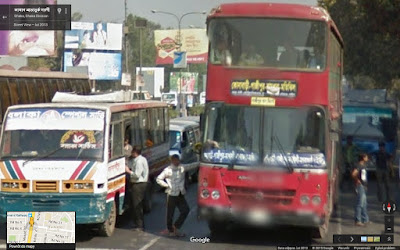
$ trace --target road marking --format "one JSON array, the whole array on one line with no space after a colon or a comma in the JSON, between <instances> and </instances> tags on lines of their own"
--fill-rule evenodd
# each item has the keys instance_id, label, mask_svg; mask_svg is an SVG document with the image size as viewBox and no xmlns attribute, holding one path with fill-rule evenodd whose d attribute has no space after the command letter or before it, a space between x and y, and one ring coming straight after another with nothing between
<instances>
[{"instance_id":1,"label":"road marking","mask_svg":"<svg viewBox=\"0 0 400 250\"><path fill-rule=\"evenodd\" d=\"M156 243L160 238L161 237L157 237L153 239L148 243L138 250L146 250Z\"/></svg>"}]
</instances>

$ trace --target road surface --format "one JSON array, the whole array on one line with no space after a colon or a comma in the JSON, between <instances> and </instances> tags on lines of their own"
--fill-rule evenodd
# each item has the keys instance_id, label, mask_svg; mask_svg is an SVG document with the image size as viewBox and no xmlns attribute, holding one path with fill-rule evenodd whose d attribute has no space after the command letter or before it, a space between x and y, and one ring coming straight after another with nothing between
<instances>
[{"instance_id":1,"label":"road surface","mask_svg":"<svg viewBox=\"0 0 400 250\"><path fill-rule=\"evenodd\" d=\"M376 194L376 183L373 179L369 184L368 197L369 207L368 207L370 219L373 223L365 228L355 227L353 219L354 193L350 190L341 193L339 206L337 216L331 219L328 238L320 240L313 240L308 237L308 233L304 230L289 228L275 228L272 230L260 230L248 228L232 228L222 235L217 237L212 237L205 222L197 220L196 211L196 198L197 184L191 184L187 194L187 199L191 209L188 217L182 229L188 235L183 238L171 238L163 236L159 233L165 228L165 194L161 192L157 192L153 198L153 207L152 212L146 215L145 220L146 232L136 232L130 228L131 224L127 216L123 217L119 220L119 226L115 231L113 236L108 238L96 236L96 232L83 228L78 229L76 235L78 249L138 249L142 250L153 249L253 249L276 249L276 246L299 245L332 245L333 234L384 234L384 215L381 210L381 204L377 201ZM397 211L397 220L395 220L395 245L400 245L400 217ZM209 243L194 243L190 242L190 237L202 238L207 237L211 240ZM4 228L0 233L0 249L5 246ZM396 192L400 189L397 187Z\"/></svg>"}]
</instances>

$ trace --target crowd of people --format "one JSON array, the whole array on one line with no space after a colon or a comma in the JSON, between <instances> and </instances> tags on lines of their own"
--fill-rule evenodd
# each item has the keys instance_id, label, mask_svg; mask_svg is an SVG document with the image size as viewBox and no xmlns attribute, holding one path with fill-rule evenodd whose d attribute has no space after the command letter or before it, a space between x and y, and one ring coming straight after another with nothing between
<instances>
[{"instance_id":1,"label":"crowd of people","mask_svg":"<svg viewBox=\"0 0 400 250\"><path fill-rule=\"evenodd\" d=\"M367 168L369 164L374 164L374 168L376 169L377 189L377 198L379 202L385 202L393 199L390 184L390 180L391 176L394 176L394 172L392 164L393 156L388 153L385 149L385 142L379 142L379 150L374 155L375 161L371 163L369 156L360 150L353 142L353 137L348 135L346 144L343 149L344 169L340 186L342 190L348 187L353 187L352 183L353 181L356 195L355 214L354 218L356 226L365 226L370 223L370 222L367 210L368 203L367 199L368 181Z\"/></svg>"}]
</instances>

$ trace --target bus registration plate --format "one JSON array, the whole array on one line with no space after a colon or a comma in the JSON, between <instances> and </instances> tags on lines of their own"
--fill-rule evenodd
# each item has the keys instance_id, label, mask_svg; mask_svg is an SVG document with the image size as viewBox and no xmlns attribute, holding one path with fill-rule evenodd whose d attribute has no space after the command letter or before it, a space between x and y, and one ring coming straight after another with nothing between
<instances>
[{"instance_id":1,"label":"bus registration plate","mask_svg":"<svg viewBox=\"0 0 400 250\"><path fill-rule=\"evenodd\" d=\"M266 97L252 97L251 100L251 105L258 106L275 106L275 100L274 98Z\"/></svg>"}]
</instances>

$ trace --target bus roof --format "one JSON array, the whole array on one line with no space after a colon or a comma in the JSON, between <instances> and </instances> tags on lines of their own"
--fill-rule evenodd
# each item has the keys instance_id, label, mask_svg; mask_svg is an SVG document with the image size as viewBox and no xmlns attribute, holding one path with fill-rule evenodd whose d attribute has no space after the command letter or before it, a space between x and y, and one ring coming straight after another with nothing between
<instances>
[{"instance_id":1,"label":"bus roof","mask_svg":"<svg viewBox=\"0 0 400 250\"><path fill-rule=\"evenodd\" d=\"M323 21L328 23L332 26L340 40L342 44L343 42L342 38L336 26L330 16L328 12L322 7L298 4L270 3L229 3L225 4L222 4L212 10L207 18L208 20L217 17L264 17L287 18L312 20Z\"/></svg>"},{"instance_id":2,"label":"bus roof","mask_svg":"<svg viewBox=\"0 0 400 250\"><path fill-rule=\"evenodd\" d=\"M127 102L119 103L86 103L82 102L70 103L47 103L33 104L29 104L10 106L9 110L21 109L34 108L81 108L98 109L105 110L109 109L112 112L121 112L127 110L147 108L158 107L167 107L166 103L158 101L153 101L140 100L136 101Z\"/></svg>"}]
</instances>

